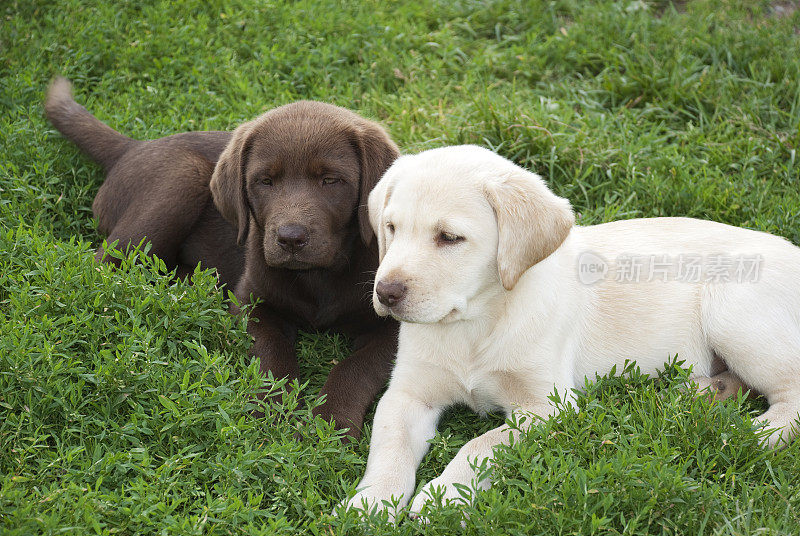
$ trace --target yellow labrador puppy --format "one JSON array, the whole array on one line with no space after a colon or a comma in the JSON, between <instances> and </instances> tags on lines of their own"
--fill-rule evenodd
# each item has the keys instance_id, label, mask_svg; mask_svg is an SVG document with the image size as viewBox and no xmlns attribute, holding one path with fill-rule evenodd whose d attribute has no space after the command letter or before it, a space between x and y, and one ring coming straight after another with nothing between
<instances>
[{"instance_id":1,"label":"yellow labrador puppy","mask_svg":"<svg viewBox=\"0 0 800 536\"><path fill-rule=\"evenodd\" d=\"M369 217L378 237L381 262L375 278L374 307L378 313L402 320L396 365L388 389L377 406L366 473L348 507L384 508L383 500L397 499L404 507L415 489L415 472L428 447L443 408L461 402L479 411L496 410L546 417L555 410L547 396L555 390L566 395L589 379L633 358L644 372L653 373L677 353L703 385L708 385L720 359L732 373L766 396L771 408L759 418L773 430L767 441L772 446L793 436L800 407L800 249L780 237L712 222L683 218L636 219L585 227L575 226L570 202L553 194L540 177L481 147L457 145L398 158L369 196ZM494 446L507 442L516 432L503 425L467 443L443 471L412 500L411 512L419 512L435 487L443 490L445 499L459 498L456 483L481 489L489 486L488 480L478 481L470 463L491 459Z\"/></svg>"}]
</instances>

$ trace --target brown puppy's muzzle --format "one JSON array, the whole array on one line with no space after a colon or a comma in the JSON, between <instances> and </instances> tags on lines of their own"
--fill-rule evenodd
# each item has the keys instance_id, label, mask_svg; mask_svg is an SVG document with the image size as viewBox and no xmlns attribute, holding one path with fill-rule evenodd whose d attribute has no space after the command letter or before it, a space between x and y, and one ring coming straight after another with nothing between
<instances>
[{"instance_id":1,"label":"brown puppy's muzzle","mask_svg":"<svg viewBox=\"0 0 800 536\"><path fill-rule=\"evenodd\" d=\"M332 227L332 222L326 220L321 210L305 205L280 214L273 214L272 221L267 222L263 237L263 252L268 266L299 270L327 267L334 265L339 259L341 253L344 249L341 233Z\"/></svg>"},{"instance_id":2,"label":"brown puppy's muzzle","mask_svg":"<svg viewBox=\"0 0 800 536\"><path fill-rule=\"evenodd\" d=\"M307 227L294 223L278 226L276 233L276 242L282 249L292 254L296 254L298 252L308 244L309 236L309 231Z\"/></svg>"}]
</instances>

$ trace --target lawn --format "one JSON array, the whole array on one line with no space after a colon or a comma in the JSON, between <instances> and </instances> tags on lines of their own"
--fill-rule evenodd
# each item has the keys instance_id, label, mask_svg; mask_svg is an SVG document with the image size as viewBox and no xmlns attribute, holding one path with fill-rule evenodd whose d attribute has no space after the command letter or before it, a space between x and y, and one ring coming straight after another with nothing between
<instances>
[{"instance_id":1,"label":"lawn","mask_svg":"<svg viewBox=\"0 0 800 536\"><path fill-rule=\"evenodd\" d=\"M531 430L518 445L498 451L494 487L466 508L444 507L430 515L429 524L330 514L363 474L369 443L369 427L360 443L342 445L331 425L313 419L309 409L331 363L347 355L348 340L326 334L305 334L298 344L307 387L274 404L263 421L251 418L246 397L259 382L256 363L248 358L244 320L230 316L211 272L196 272L194 285L171 281L161 264L134 251L117 271L93 263L93 248L102 241L92 219L91 202L104 177L102 171L43 120L42 97L52 75L62 74L73 80L77 99L106 123L135 138L152 138L189 130L230 129L266 110L299 99L318 99L350 108L384 124L405 153L456 143L478 143L544 175L557 193L572 200L582 225L643 216L691 216L768 231L800 244L800 181L796 151L800 137L800 14L789 1L443 1L411 3L390 1L145 0L5 0L0 9L0 534L299 534L800 534L800 442L774 453L760 449L751 419L764 409L764 401L694 399L679 390L680 371L649 380L635 371L588 385L578 408ZM418 475L418 486L434 476L468 439L499 424L498 416L480 420L464 409L448 412Z\"/></svg>"}]
</instances>

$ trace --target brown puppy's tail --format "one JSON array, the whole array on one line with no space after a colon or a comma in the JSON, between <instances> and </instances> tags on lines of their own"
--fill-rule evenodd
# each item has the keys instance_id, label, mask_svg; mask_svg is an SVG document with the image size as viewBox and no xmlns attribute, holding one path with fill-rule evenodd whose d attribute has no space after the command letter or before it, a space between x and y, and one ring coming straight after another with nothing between
<instances>
[{"instance_id":1,"label":"brown puppy's tail","mask_svg":"<svg viewBox=\"0 0 800 536\"><path fill-rule=\"evenodd\" d=\"M97 119L87 110L73 99L70 82L66 78L56 77L51 84L48 90L45 103L45 110L47 118L58 130L92 158L99 163L108 171L135 140L127 137L114 130Z\"/></svg>"}]
</instances>

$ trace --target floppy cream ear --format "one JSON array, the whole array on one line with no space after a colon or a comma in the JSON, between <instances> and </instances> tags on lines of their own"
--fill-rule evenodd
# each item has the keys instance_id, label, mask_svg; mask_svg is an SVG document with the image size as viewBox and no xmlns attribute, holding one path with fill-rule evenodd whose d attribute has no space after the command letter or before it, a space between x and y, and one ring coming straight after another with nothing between
<instances>
[{"instance_id":1,"label":"floppy cream ear","mask_svg":"<svg viewBox=\"0 0 800 536\"><path fill-rule=\"evenodd\" d=\"M499 239L498 244L497 259L500 278L505 289L512 289L526 270L551 254L561 245L568 235L574 223L574 215L569 201L554 194L539 176L518 167L506 175L485 185L485 194L496 215Z\"/></svg>"},{"instance_id":2,"label":"floppy cream ear","mask_svg":"<svg viewBox=\"0 0 800 536\"><path fill-rule=\"evenodd\" d=\"M386 245L385 226L383 220L383 211L391 194L390 177L384 176L374 187L368 197L368 211L369 223L378 241L379 262L382 261L386 251Z\"/></svg>"},{"instance_id":3,"label":"floppy cream ear","mask_svg":"<svg viewBox=\"0 0 800 536\"><path fill-rule=\"evenodd\" d=\"M365 245L369 246L373 238L373 230L371 220L368 216L368 197L386 170L400 155L399 150L382 126L374 122L362 119L360 124L356 130L357 142L360 154L361 173L358 214L357 213L361 238Z\"/></svg>"},{"instance_id":4,"label":"floppy cream ear","mask_svg":"<svg viewBox=\"0 0 800 536\"><path fill-rule=\"evenodd\" d=\"M238 228L237 242L240 246L244 241L248 233L250 217L244 180L244 168L247 139L253 125L253 121L242 124L234 130L231 139L221 154L213 172L210 185L213 200L217 208L224 218Z\"/></svg>"}]
</instances>

